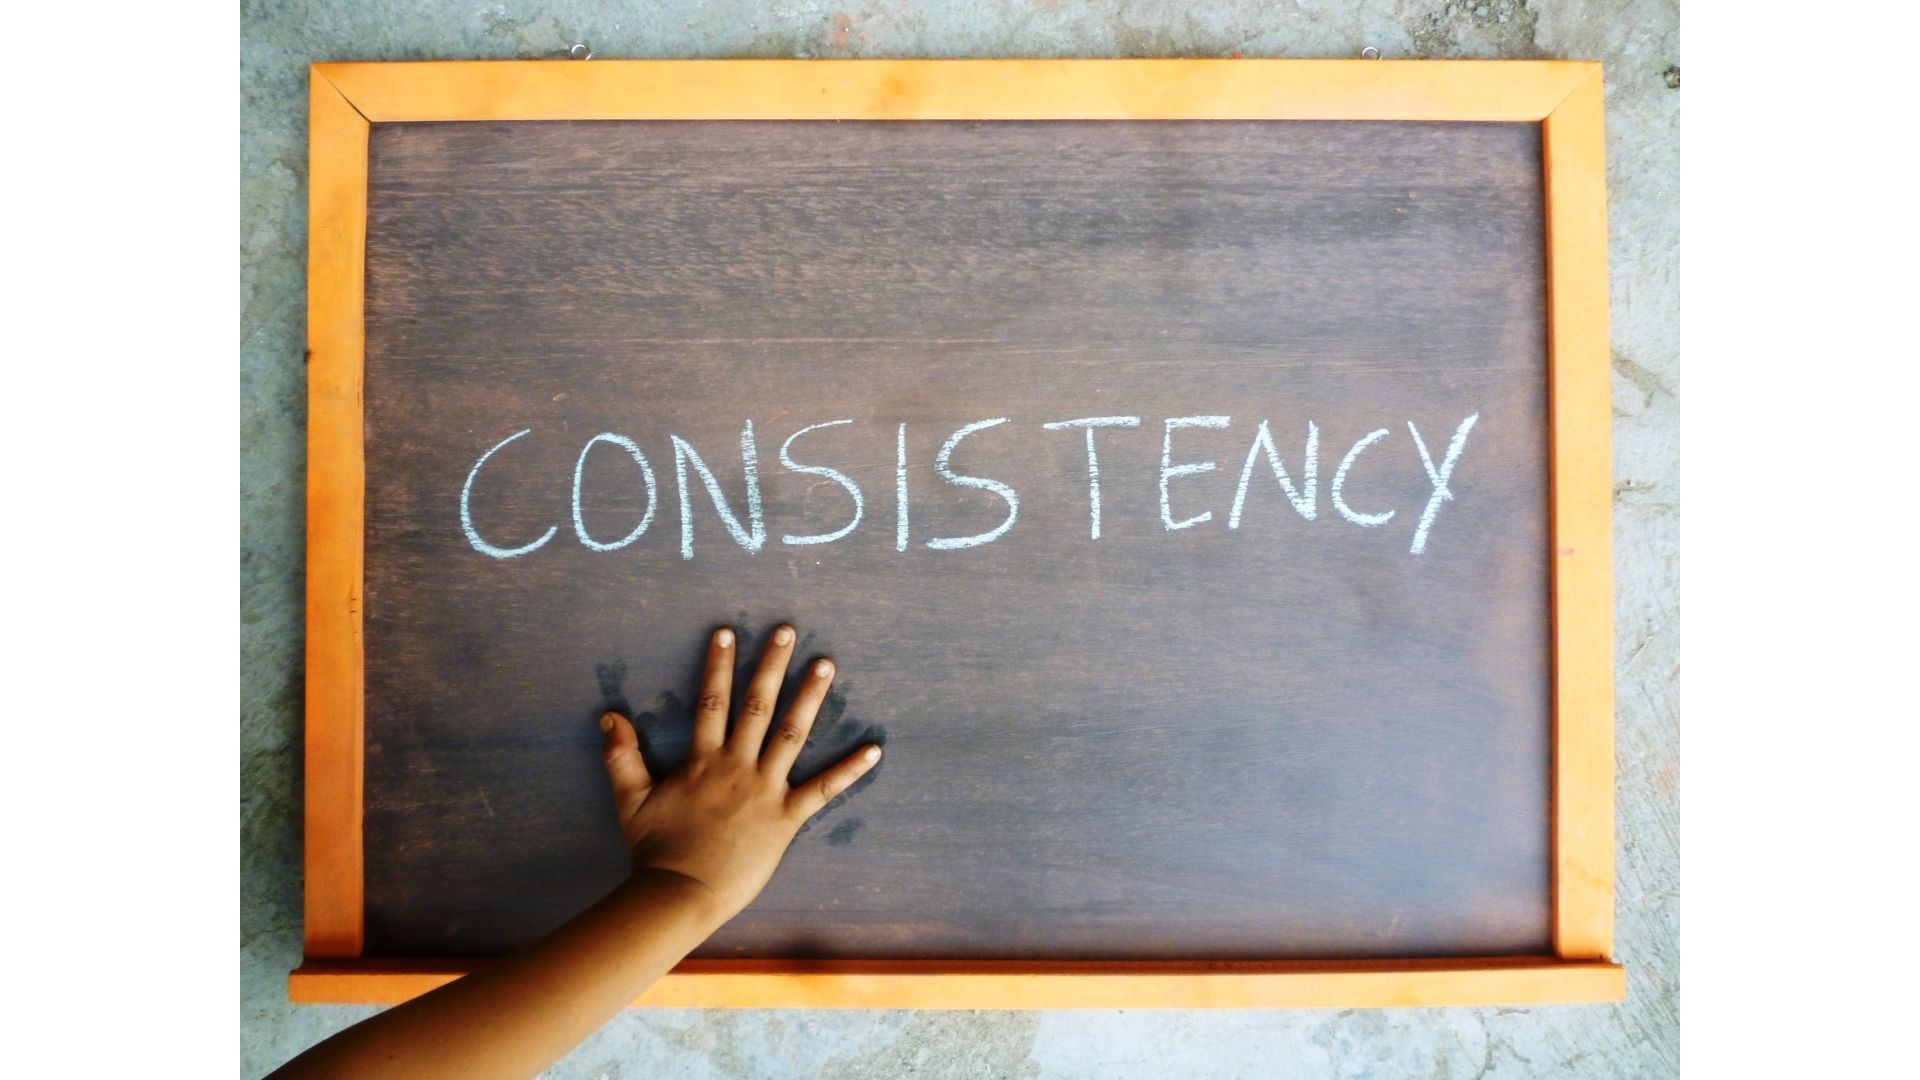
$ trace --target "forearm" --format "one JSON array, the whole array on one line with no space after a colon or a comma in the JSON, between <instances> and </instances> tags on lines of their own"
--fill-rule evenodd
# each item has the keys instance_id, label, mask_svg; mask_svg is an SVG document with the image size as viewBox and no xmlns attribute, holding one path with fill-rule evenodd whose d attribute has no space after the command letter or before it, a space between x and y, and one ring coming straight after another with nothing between
<instances>
[{"instance_id":1,"label":"forearm","mask_svg":"<svg viewBox=\"0 0 1920 1080\"><path fill-rule=\"evenodd\" d=\"M562 927L516 954L339 1034L291 1062L282 1073L288 1076L531 1076L545 1068L597 1029L713 932L729 915L705 886L676 874L640 873Z\"/></svg>"}]
</instances>

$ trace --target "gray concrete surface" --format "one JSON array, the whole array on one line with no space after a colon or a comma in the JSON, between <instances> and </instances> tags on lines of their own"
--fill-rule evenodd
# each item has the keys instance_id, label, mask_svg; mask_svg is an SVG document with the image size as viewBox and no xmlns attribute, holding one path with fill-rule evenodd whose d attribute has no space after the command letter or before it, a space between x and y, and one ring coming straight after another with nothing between
<instances>
[{"instance_id":1,"label":"gray concrete surface","mask_svg":"<svg viewBox=\"0 0 1920 1080\"><path fill-rule=\"evenodd\" d=\"M550 57L582 39L604 57L1354 56L1371 44L1390 57L1584 58L1607 63L1615 427L1619 807L1618 956L1631 974L1623 1006L1320 1012L962 1013L754 1011L625 1013L558 1065L552 1076L821 1077L1541 1076L1652 1077L1678 1072L1678 333L1679 25L1677 0L1603 0L1582 5L1511 0L1320 0L1071 4L1065 0L778 2L667 0L652 4L247 0L242 6L242 904L241 943L242 1073L258 1076L371 1009L289 1006L283 976L300 960L300 760L305 382L303 364L307 65L312 61Z\"/></svg>"}]
</instances>

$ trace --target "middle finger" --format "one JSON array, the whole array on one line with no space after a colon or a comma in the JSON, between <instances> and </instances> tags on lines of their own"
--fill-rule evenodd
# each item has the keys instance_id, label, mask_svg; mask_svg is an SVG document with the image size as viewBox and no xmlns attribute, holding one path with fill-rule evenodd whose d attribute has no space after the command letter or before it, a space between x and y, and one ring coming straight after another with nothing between
<instances>
[{"instance_id":1,"label":"middle finger","mask_svg":"<svg viewBox=\"0 0 1920 1080\"><path fill-rule=\"evenodd\" d=\"M785 679L796 636L793 627L784 624L776 627L770 636L737 717L730 741L730 748L736 755L749 760L757 760L782 686Z\"/></svg>"}]
</instances>

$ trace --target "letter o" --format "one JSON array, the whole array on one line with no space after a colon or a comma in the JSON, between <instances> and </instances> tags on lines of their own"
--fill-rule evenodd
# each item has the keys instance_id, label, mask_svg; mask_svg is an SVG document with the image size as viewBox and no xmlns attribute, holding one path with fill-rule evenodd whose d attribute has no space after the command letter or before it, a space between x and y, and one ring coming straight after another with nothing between
<instances>
[{"instance_id":1,"label":"letter o","mask_svg":"<svg viewBox=\"0 0 1920 1080\"><path fill-rule=\"evenodd\" d=\"M594 436L586 442L579 456L574 473L571 494L571 507L573 524L576 535L583 545L593 550L602 552L618 550L629 545L642 536L653 521L657 504L657 489L655 476L645 456L633 441L623 436L604 432ZM647 492L647 507L644 515L637 526L623 538L613 543L601 543L590 537L585 526L582 510L582 488L585 463L593 446L602 441L622 447L640 468Z\"/></svg>"}]
</instances>

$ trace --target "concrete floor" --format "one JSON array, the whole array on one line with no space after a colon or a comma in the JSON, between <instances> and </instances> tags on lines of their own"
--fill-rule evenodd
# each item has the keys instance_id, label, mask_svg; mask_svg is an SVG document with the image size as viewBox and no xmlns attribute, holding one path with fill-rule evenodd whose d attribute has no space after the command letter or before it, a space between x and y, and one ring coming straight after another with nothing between
<instances>
[{"instance_id":1,"label":"concrete floor","mask_svg":"<svg viewBox=\"0 0 1920 1080\"><path fill-rule=\"evenodd\" d=\"M1618 958L1629 970L1629 997L1623 1006L1267 1013L626 1012L556 1067L552 1076L1113 1077L1366 1076L1661 1076L1678 1072L1678 0L1610 0L1581 4L1489 0L1323 0L1072 4L1066 0L779 2L664 0L650 4L247 0L242 6L242 1073L258 1076L371 1009L289 1006L283 977L300 960L300 752L303 545L306 66L316 60L546 58L583 39L603 57L1354 56L1370 44L1389 57L1585 58L1607 63L1615 430L1619 804Z\"/></svg>"}]
</instances>

